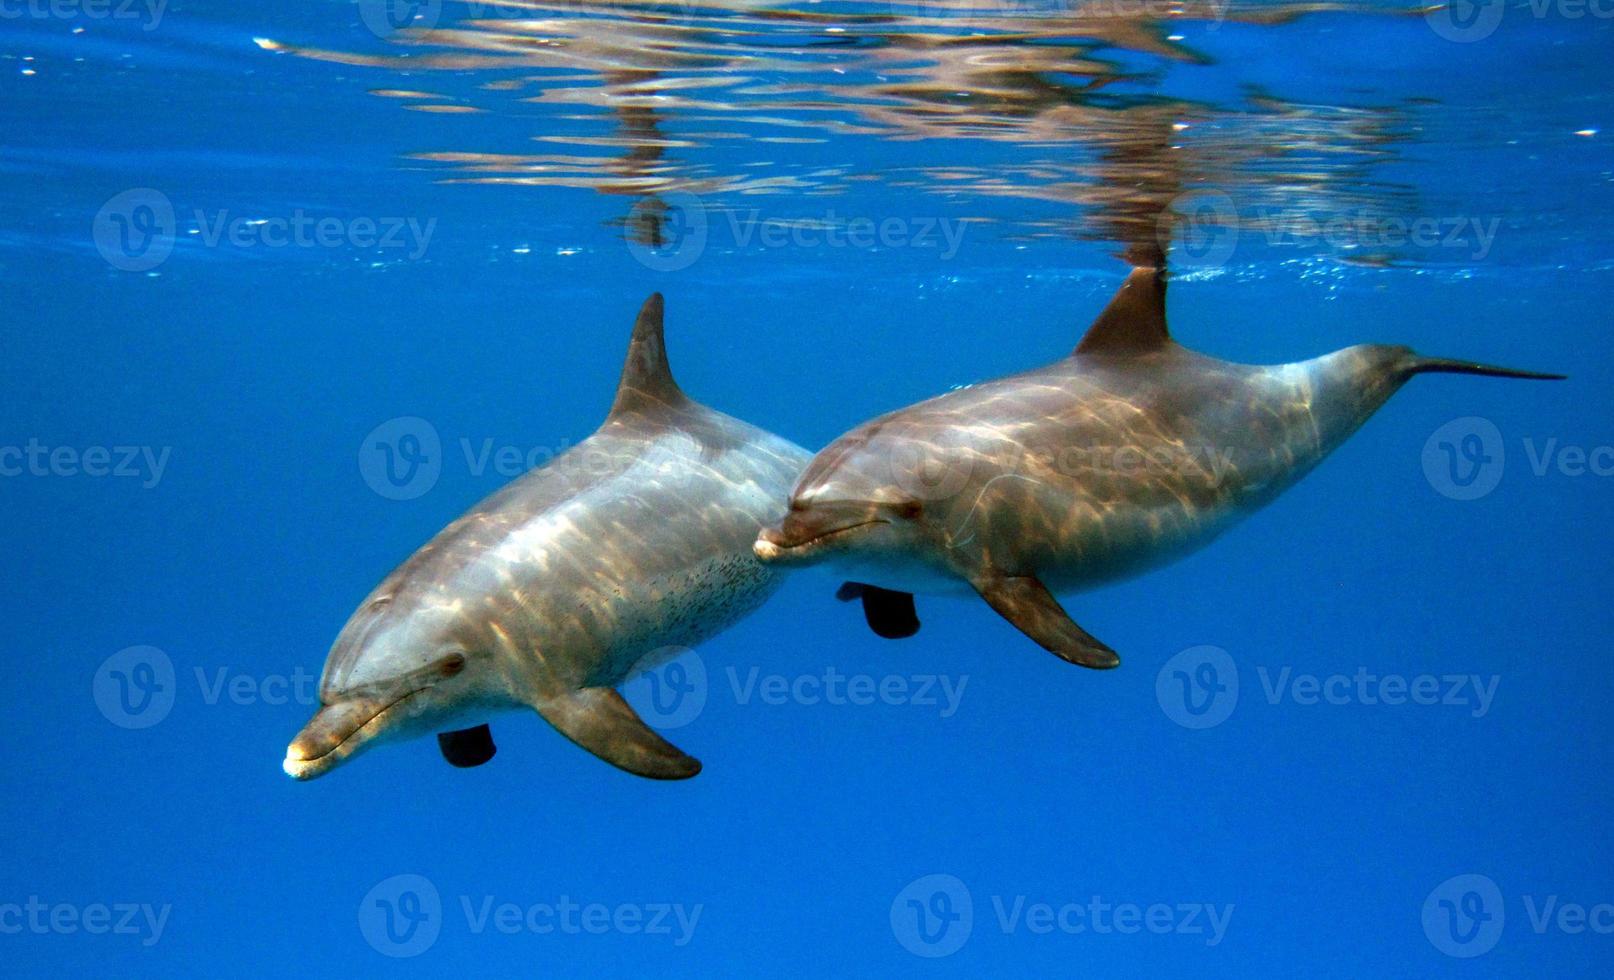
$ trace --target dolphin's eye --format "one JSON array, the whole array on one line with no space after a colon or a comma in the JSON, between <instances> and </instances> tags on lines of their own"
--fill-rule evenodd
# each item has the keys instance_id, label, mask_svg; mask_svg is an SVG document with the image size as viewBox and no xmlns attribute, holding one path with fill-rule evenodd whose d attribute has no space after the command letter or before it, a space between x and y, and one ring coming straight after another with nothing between
<instances>
[{"instance_id":1,"label":"dolphin's eye","mask_svg":"<svg viewBox=\"0 0 1614 980\"><path fill-rule=\"evenodd\" d=\"M464 670L467 661L464 654L456 652L445 658L441 663L439 669L443 676L452 677Z\"/></svg>"},{"instance_id":2,"label":"dolphin's eye","mask_svg":"<svg viewBox=\"0 0 1614 980\"><path fill-rule=\"evenodd\" d=\"M923 506L921 502L916 500L910 500L900 504L897 511L899 516L905 519L917 519L923 512Z\"/></svg>"}]
</instances>

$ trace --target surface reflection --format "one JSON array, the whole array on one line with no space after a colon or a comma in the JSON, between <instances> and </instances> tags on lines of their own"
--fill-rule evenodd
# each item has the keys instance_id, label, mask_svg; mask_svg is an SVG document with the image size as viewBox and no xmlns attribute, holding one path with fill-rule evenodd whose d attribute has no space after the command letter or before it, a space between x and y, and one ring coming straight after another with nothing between
<instances>
[{"instance_id":1,"label":"surface reflection","mask_svg":"<svg viewBox=\"0 0 1614 980\"><path fill-rule=\"evenodd\" d=\"M1415 205L1408 189L1375 178L1375 169L1408 134L1408 108L1299 104L1247 88L1228 105L1161 96L1161 80L1172 65L1203 66L1210 60L1184 41L1184 28L1262 30L1344 6L1324 3L1246 5L1141 1L939 0L884 4L739 2L658 3L629 0L514 1L448 6L360 51L337 51L260 39L263 47L334 63L410 73L411 80L471 73L489 78L469 95L443 96L415 89L375 89L417 111L533 115L528 103L553 107L529 136L543 150L425 147L409 157L441 170L442 181L581 188L632 198L621 225L628 239L653 248L665 241L669 192L695 194L712 207L732 207L735 196L761 193L836 194L851 180L872 180L944 196L961 207L962 220L981 220L990 200L1008 198L1057 203L1062 218L995 219L1012 237L1082 237L1136 249L1174 235L1202 246L1224 228L1259 229L1275 240L1298 222L1348 216L1359 227L1393 220ZM737 154L706 152L725 144L812 144L843 138L894 141L986 141L1002 145L991 166L954 166L939 146L935 164L884 167L859 174L837 167L732 162ZM1368 237L1358 233L1346 249L1357 262L1391 261L1357 246ZM1366 11L1401 16L1414 11L1373 6Z\"/></svg>"}]
</instances>

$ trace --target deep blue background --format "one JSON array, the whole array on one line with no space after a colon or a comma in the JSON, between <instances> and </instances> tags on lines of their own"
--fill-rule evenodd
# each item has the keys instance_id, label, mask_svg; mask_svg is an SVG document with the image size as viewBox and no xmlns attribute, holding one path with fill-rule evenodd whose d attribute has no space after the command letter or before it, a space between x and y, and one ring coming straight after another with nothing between
<instances>
[{"instance_id":1,"label":"deep blue background","mask_svg":"<svg viewBox=\"0 0 1614 980\"><path fill-rule=\"evenodd\" d=\"M1020 248L983 224L950 262L922 250L716 248L677 274L646 270L608 226L627 200L578 190L452 186L397 162L463 120L399 111L364 90L413 84L260 51L255 34L360 44L352 8L336 4L250 14L215 4L171 8L161 30L29 19L1 24L0 444L171 446L161 483L59 476L0 478L8 759L0 779L0 902L171 904L160 942L120 935L0 934L0 956L15 975L332 975L392 967L415 974L768 972L854 975L1048 970L1099 975L1606 975L1614 936L1532 931L1524 901L1614 902L1609 819L1611 478L1532 474L1523 440L1598 448L1614 442L1607 230L1614 130L1604 23L1533 25L1466 48L1430 40L1420 21L1302 20L1285 52L1229 27L1220 43L1252 51L1248 75L1316 99L1348 71L1384 92L1449 99L1393 173L1457 214L1501 215L1510 227L1487 262L1375 271L1254 247L1221 274L1182 277L1169 305L1181 341L1232 360L1291 361L1367 339L1574 375L1559 386L1449 377L1419 378L1311 478L1211 549L1146 578L1069 601L1080 622L1123 653L1123 669L1098 675L1058 663L976 602L921 600L925 631L901 645L873 638L820 574L799 575L758 615L700 648L712 680L706 711L670 736L707 765L697 780L664 785L627 777L564 742L536 717L500 719L495 764L457 772L426 742L388 746L311 785L285 779L278 764L309 705L206 703L194 671L267 679L314 671L349 611L389 568L503 479L464 467L457 440L546 448L582 439L604 416L634 310L650 290L667 293L670 350L680 381L696 398L815 448L873 413L1064 354L1121 279L1104 246L1040 241ZM90 219L113 193L158 187L182 210L413 216L438 220L426 259L182 247L152 275L110 269L90 241ZM702 904L692 943L640 935L475 935L461 915L460 901ZM1272 672L1496 675L1496 703L1479 719L1463 707L1268 704L1256 674ZM1004 933L992 897L1058 904L1110 901L1233 904L1227 937ZM736 704L725 670L968 677L960 708ZM417 500L383 500L360 478L357 447L372 427L403 414L427 418L449 444L442 480ZM422 956L388 963L360 935L359 904L375 883L404 872L426 875L444 898L441 938ZM1156 673L1174 653L1204 643L1227 649L1241 669L1241 702L1224 725L1193 732L1172 722L1155 696ZM1497 882L1508 920L1496 948L1473 962L1446 957L1425 937L1420 908L1437 884L1470 872ZM907 883L932 872L958 876L974 897L974 932L952 957L921 960L896 941L888 911ZM138 643L161 647L178 670L176 705L160 725L126 731L98 710L91 682L106 657ZM1463 415L1492 420L1509 454L1498 489L1470 503L1436 493L1422 467L1430 433ZM934 198L865 187L841 199L758 198L774 214L946 215ZM810 152L912 163L971 160L970 144L848 144ZM1242 78L1237 59L1173 81L1218 92ZM1332 44L1334 30L1377 46Z\"/></svg>"}]
</instances>

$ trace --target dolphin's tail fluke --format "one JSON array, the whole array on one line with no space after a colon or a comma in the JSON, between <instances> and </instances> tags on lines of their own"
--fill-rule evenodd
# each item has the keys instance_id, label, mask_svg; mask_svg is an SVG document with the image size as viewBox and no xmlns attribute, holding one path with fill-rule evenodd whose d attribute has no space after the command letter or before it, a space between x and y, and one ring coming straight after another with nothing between
<instances>
[{"instance_id":1,"label":"dolphin's tail fluke","mask_svg":"<svg viewBox=\"0 0 1614 980\"><path fill-rule=\"evenodd\" d=\"M1567 375L1526 371L1472 362L1440 358L1431 358L1414 355L1406 368L1407 376L1426 373L1449 373L1532 380L1567 380Z\"/></svg>"}]
</instances>

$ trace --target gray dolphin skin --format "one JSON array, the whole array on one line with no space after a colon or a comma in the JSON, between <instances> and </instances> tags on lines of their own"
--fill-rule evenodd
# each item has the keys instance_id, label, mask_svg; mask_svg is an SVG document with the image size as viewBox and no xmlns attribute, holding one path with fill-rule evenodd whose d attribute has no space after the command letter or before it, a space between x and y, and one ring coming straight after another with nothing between
<instances>
[{"instance_id":1,"label":"gray dolphin skin","mask_svg":"<svg viewBox=\"0 0 1614 980\"><path fill-rule=\"evenodd\" d=\"M1420 356L1402 346L1356 346L1304 362L1269 366L1236 365L1187 350L1171 340L1166 326L1164 270L1137 267L1070 356L1037 370L961 389L875 419L839 438L816 456L794 490L784 521L758 535L756 555L773 566L828 562L849 580L839 597L862 599L869 624L883 636L906 636L918 629L911 592L976 594L1037 643L1067 661L1095 669L1118 666L1118 655L1075 623L1053 597L1129 578L1197 549L1289 488L1343 442L1413 375L1441 372L1546 380L1560 377Z\"/></svg>"},{"instance_id":2,"label":"gray dolphin skin","mask_svg":"<svg viewBox=\"0 0 1614 980\"><path fill-rule=\"evenodd\" d=\"M663 344L663 298L653 294L638 316L613 407L601 428L571 450L517 479L456 520L382 581L347 622L329 653L320 684L321 707L288 748L283 769L296 779L313 779L380 743L438 731L444 757L459 767L484 763L495 750L484 719L501 710L531 708L580 747L631 773L664 780L698 774L701 764L651 730L614 688L638 670L653 666L668 647L696 645L756 610L779 584L780 575L754 558L752 544L761 527L777 519L810 454L788 441L689 400L673 380Z\"/></svg>"}]
</instances>

